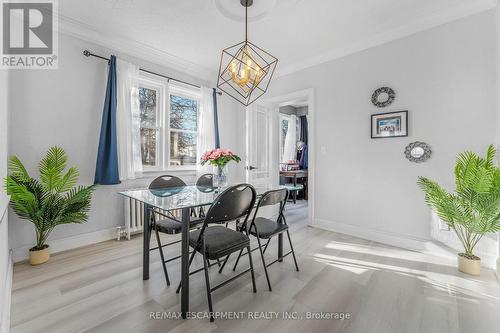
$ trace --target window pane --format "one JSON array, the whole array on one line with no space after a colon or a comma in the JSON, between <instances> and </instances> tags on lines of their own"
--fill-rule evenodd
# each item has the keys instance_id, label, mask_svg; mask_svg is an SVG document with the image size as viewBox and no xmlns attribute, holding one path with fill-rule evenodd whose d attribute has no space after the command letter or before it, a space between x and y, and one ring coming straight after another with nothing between
<instances>
[{"instance_id":1,"label":"window pane","mask_svg":"<svg viewBox=\"0 0 500 333\"><path fill-rule=\"evenodd\" d=\"M195 131L197 130L197 114L198 104L196 100L174 95L170 95L170 127L175 129L179 129Z\"/></svg>"},{"instance_id":2,"label":"window pane","mask_svg":"<svg viewBox=\"0 0 500 333\"><path fill-rule=\"evenodd\" d=\"M156 155L157 137L158 137L156 129L151 129L141 128L140 133L141 131L141 148L142 162L144 166L156 166Z\"/></svg>"},{"instance_id":3,"label":"window pane","mask_svg":"<svg viewBox=\"0 0 500 333\"><path fill-rule=\"evenodd\" d=\"M195 165L197 164L196 147L197 136L195 133L191 133L179 132L171 131L170 136L170 166Z\"/></svg>"},{"instance_id":4,"label":"window pane","mask_svg":"<svg viewBox=\"0 0 500 333\"><path fill-rule=\"evenodd\" d=\"M158 98L156 90L143 87L139 87L139 99L140 107L141 127L155 127L157 124L156 116L157 118L157 100Z\"/></svg>"}]
</instances>

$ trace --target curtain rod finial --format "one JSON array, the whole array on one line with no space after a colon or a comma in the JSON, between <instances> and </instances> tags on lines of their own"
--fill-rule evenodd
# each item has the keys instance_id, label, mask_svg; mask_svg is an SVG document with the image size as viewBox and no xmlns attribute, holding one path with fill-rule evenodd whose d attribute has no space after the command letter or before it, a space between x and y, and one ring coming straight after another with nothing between
<instances>
[{"instance_id":1,"label":"curtain rod finial","mask_svg":"<svg viewBox=\"0 0 500 333\"><path fill-rule=\"evenodd\" d=\"M87 50L84 50L83 53L84 56L88 57L92 54Z\"/></svg>"}]
</instances>

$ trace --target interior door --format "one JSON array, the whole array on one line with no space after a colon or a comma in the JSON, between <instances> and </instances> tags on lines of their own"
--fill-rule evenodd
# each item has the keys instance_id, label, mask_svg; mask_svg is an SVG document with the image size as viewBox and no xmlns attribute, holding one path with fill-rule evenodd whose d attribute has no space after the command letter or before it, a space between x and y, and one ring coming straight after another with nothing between
<instances>
[{"instance_id":1,"label":"interior door","mask_svg":"<svg viewBox=\"0 0 500 333\"><path fill-rule=\"evenodd\" d=\"M267 186L271 184L278 184L279 156L274 155L279 154L279 147L274 147L279 144L275 139L275 134L273 128L274 119L271 107L265 104L260 104L254 103L247 108L246 113L246 181L255 186Z\"/></svg>"}]
</instances>

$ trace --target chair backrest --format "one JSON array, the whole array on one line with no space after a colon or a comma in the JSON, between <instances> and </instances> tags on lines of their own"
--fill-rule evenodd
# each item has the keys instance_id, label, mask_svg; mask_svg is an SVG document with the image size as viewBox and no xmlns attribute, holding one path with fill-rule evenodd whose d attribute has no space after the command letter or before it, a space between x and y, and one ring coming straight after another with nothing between
<instances>
[{"instance_id":1,"label":"chair backrest","mask_svg":"<svg viewBox=\"0 0 500 333\"><path fill-rule=\"evenodd\" d=\"M221 193L213 203L206 214L204 225L215 223L222 223L239 219L243 217L247 220L256 200L256 192L253 186L249 184L240 184L238 185L232 186Z\"/></svg>"},{"instance_id":2,"label":"chair backrest","mask_svg":"<svg viewBox=\"0 0 500 333\"><path fill-rule=\"evenodd\" d=\"M186 186L186 184L183 180L178 177L170 175L163 175L156 178L150 183L149 188L150 189L162 189L166 188L179 187Z\"/></svg>"},{"instance_id":3,"label":"chair backrest","mask_svg":"<svg viewBox=\"0 0 500 333\"><path fill-rule=\"evenodd\" d=\"M265 192L261 197L258 204L259 207L275 205L279 203L281 203L286 202L286 201L288 194L288 190L283 188L284 189L273 190Z\"/></svg>"},{"instance_id":4,"label":"chair backrest","mask_svg":"<svg viewBox=\"0 0 500 333\"><path fill-rule=\"evenodd\" d=\"M288 198L289 192L286 188L282 188L284 189L273 190L265 192L261 197L258 203L254 213L253 220L257 217L257 214L260 208L266 206L273 206L279 204L279 209L278 218L277 222L280 222L282 217L284 207L285 207Z\"/></svg>"},{"instance_id":5,"label":"chair backrest","mask_svg":"<svg viewBox=\"0 0 500 333\"><path fill-rule=\"evenodd\" d=\"M196 183L196 186L203 186L212 187L213 185L213 174L207 173L208 174L204 174L199 177Z\"/></svg>"}]
</instances>

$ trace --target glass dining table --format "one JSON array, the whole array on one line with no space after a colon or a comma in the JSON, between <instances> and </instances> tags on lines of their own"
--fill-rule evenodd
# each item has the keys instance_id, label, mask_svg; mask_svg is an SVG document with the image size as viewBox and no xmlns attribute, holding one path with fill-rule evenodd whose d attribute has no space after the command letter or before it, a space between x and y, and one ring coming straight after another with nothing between
<instances>
[{"instance_id":1,"label":"glass dining table","mask_svg":"<svg viewBox=\"0 0 500 333\"><path fill-rule=\"evenodd\" d=\"M124 196L136 200L144 204L143 249L143 280L149 280L150 248L151 226L151 209L159 209L165 211L181 211L181 216L180 221L182 222L181 241L181 313L183 318L186 318L189 308L189 245L190 215L193 208L211 205L219 195L220 190L216 188L208 186L203 186L189 185L187 186L153 190L147 189L133 189L120 192L118 193ZM254 186L258 196L268 191L285 188L290 191L295 190L289 186L276 185ZM283 250L283 239L281 233L278 237L278 258L282 258Z\"/></svg>"}]
</instances>

